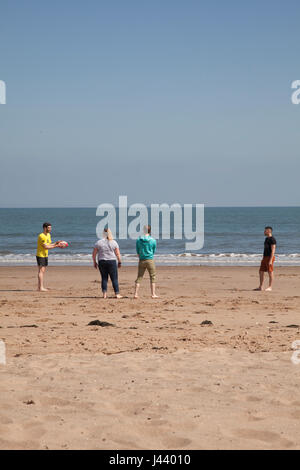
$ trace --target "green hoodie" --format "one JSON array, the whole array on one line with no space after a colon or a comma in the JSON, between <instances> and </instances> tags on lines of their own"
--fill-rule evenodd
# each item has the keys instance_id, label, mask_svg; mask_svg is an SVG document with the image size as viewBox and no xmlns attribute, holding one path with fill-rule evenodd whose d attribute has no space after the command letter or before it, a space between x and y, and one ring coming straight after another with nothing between
<instances>
[{"instance_id":1,"label":"green hoodie","mask_svg":"<svg viewBox=\"0 0 300 470\"><path fill-rule=\"evenodd\" d=\"M136 249L137 253L139 256L140 260L153 259L155 251L156 251L156 240L150 236L149 235L145 235L145 236L139 238L136 242Z\"/></svg>"}]
</instances>

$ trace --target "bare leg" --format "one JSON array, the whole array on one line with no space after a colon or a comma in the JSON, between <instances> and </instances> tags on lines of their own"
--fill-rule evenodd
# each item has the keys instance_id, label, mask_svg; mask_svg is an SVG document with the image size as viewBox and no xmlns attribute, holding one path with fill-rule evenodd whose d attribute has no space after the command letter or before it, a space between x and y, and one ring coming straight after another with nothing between
<instances>
[{"instance_id":1,"label":"bare leg","mask_svg":"<svg viewBox=\"0 0 300 470\"><path fill-rule=\"evenodd\" d=\"M45 288L43 283L45 270L46 268L43 266L38 266L38 290L41 291L45 291L49 290Z\"/></svg>"},{"instance_id":2,"label":"bare leg","mask_svg":"<svg viewBox=\"0 0 300 470\"><path fill-rule=\"evenodd\" d=\"M259 291L262 291L263 289L264 275L264 271L259 271L260 283L259 287L253 290Z\"/></svg>"},{"instance_id":3,"label":"bare leg","mask_svg":"<svg viewBox=\"0 0 300 470\"><path fill-rule=\"evenodd\" d=\"M152 298L158 298L158 297L155 292L155 285L156 287L155 283L151 283L150 281L151 287L151 294Z\"/></svg>"},{"instance_id":4,"label":"bare leg","mask_svg":"<svg viewBox=\"0 0 300 470\"><path fill-rule=\"evenodd\" d=\"M264 276L264 271L260 271L260 286L259 286L261 290L263 290Z\"/></svg>"},{"instance_id":5,"label":"bare leg","mask_svg":"<svg viewBox=\"0 0 300 470\"><path fill-rule=\"evenodd\" d=\"M265 290L268 291L272 291L273 277L274 279L273 272L269 272L269 287Z\"/></svg>"},{"instance_id":6,"label":"bare leg","mask_svg":"<svg viewBox=\"0 0 300 470\"><path fill-rule=\"evenodd\" d=\"M135 285L135 291L134 298L138 298L138 293L140 285L141 284L137 283Z\"/></svg>"}]
</instances>

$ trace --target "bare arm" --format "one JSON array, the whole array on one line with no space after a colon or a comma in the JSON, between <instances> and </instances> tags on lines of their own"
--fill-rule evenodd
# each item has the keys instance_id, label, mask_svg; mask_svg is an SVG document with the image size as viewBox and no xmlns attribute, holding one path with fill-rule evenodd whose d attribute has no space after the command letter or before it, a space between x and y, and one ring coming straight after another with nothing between
<instances>
[{"instance_id":1,"label":"bare arm","mask_svg":"<svg viewBox=\"0 0 300 470\"><path fill-rule=\"evenodd\" d=\"M116 256L117 256L119 268L121 265L121 257L119 248L116 248L114 251Z\"/></svg>"},{"instance_id":2,"label":"bare arm","mask_svg":"<svg viewBox=\"0 0 300 470\"><path fill-rule=\"evenodd\" d=\"M276 246L274 243L272 246L271 244L271 254L269 262L269 264L272 264L272 261L275 254Z\"/></svg>"},{"instance_id":3,"label":"bare arm","mask_svg":"<svg viewBox=\"0 0 300 470\"><path fill-rule=\"evenodd\" d=\"M92 254L94 266L97 270L98 266L96 257L97 255L98 249L95 247Z\"/></svg>"},{"instance_id":4,"label":"bare arm","mask_svg":"<svg viewBox=\"0 0 300 470\"><path fill-rule=\"evenodd\" d=\"M44 248L49 250L50 249L56 248L59 244L59 241L57 241L57 242L49 244L45 244L47 243L43 244L43 246Z\"/></svg>"}]
</instances>

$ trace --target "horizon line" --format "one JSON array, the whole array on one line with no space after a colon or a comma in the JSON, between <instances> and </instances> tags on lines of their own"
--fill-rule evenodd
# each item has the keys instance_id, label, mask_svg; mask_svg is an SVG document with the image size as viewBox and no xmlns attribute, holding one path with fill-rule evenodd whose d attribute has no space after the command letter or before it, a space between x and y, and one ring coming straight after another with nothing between
<instances>
[{"instance_id":1,"label":"horizon line","mask_svg":"<svg viewBox=\"0 0 300 470\"><path fill-rule=\"evenodd\" d=\"M0 206L0 209L93 209L97 208L99 204L95 206L7 206ZM205 207L212 208L293 208L300 207L298 204L292 205L218 205L204 204ZM158 203L152 203L148 204L144 203L140 203L150 208L151 204L160 204ZM191 204L189 203L182 203L182 205L187 204ZM175 203L167 203L171 205ZM194 205L199 203L191 203ZM132 204L128 204L128 208L129 206Z\"/></svg>"}]
</instances>

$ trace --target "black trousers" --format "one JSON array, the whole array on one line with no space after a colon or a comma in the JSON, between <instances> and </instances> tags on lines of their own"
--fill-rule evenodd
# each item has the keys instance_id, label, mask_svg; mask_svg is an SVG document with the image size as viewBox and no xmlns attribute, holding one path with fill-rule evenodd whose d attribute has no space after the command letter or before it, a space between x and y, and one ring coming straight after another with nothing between
<instances>
[{"instance_id":1,"label":"black trousers","mask_svg":"<svg viewBox=\"0 0 300 470\"><path fill-rule=\"evenodd\" d=\"M119 294L118 274L118 270L116 261L114 260L99 260L98 264L101 275L102 283L101 281L102 292L107 292L107 289L108 277L110 277L113 287L115 294Z\"/></svg>"}]
</instances>

